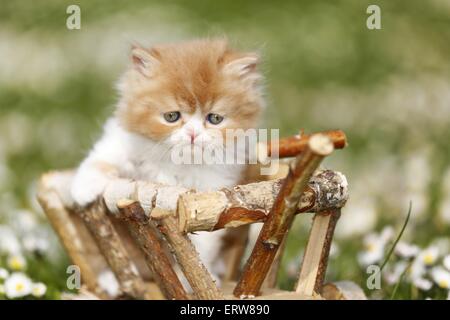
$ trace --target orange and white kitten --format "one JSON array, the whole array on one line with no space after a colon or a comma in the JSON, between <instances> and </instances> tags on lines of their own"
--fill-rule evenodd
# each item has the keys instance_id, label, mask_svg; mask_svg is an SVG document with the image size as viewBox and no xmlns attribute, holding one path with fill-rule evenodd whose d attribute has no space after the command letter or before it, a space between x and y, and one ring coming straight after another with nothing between
<instances>
[{"instance_id":1,"label":"orange and white kitten","mask_svg":"<svg viewBox=\"0 0 450 320\"><path fill-rule=\"evenodd\" d=\"M71 187L72 196L77 205L84 206L96 200L103 191L109 180L118 177L151 181L171 185L177 185L204 191L236 185L241 180L245 166L241 164L175 164L171 159L171 152L178 147L187 145L220 150L224 149L225 129L243 129L256 128L264 104L260 84L261 76L257 71L258 56L254 53L242 53L231 49L225 40L197 40L182 43L158 45L151 48L133 47L131 52L132 64L121 78L118 86L120 97L115 114L105 123L103 135L78 168ZM220 275L223 263L218 257L223 232L218 231L191 236L205 264L215 276Z\"/></svg>"}]
</instances>

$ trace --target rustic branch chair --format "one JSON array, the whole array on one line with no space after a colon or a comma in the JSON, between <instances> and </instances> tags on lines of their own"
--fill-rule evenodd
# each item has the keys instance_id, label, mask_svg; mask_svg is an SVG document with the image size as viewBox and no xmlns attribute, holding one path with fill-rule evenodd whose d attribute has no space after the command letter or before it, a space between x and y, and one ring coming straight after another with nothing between
<instances>
[{"instance_id":1,"label":"rustic branch chair","mask_svg":"<svg viewBox=\"0 0 450 320\"><path fill-rule=\"evenodd\" d=\"M111 298L99 284L99 276L103 270L111 269L118 281L122 298L149 299L365 299L363 291L354 284L346 281L323 285L328 257L335 226L348 196L346 179L341 173L328 170L316 171L321 161L335 149L345 148L347 139L342 131L329 131L318 134L297 136L281 139L278 145L279 158L293 158L288 165L281 165L278 174L265 181L245 184L212 192L198 192L178 187L160 185L148 182L119 179L109 184L100 200L86 208L76 208L73 204L68 191L72 175L70 171L47 173L41 178L38 199L73 263L79 267L87 296L105 299ZM245 236L231 245L227 255L229 267L223 283L219 288L203 265L187 234L198 231L212 231L225 228L242 228L256 222L264 222L261 231L251 254L241 272L239 268L245 247ZM298 280L294 291L283 291L276 288L276 276L283 252L285 239L296 214L304 212L315 212L310 233L299 272ZM260 156L271 156L273 147L270 143L258 149ZM193 291L186 290L176 271L178 266Z\"/></svg>"}]
</instances>

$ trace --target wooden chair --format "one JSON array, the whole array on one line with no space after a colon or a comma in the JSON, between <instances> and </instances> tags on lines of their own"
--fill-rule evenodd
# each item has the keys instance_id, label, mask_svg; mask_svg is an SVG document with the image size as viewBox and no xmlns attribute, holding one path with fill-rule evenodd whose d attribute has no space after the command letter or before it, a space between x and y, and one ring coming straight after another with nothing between
<instances>
[{"instance_id":1,"label":"wooden chair","mask_svg":"<svg viewBox=\"0 0 450 320\"><path fill-rule=\"evenodd\" d=\"M277 151L279 158L290 158L288 165L281 163L277 175L268 178L257 177L258 182L244 184L211 192L199 192L178 187L160 185L149 182L118 179L108 184L102 199L86 208L75 208L70 196L69 188L73 172L49 172L41 177L38 199L73 263L80 268L85 296L107 299L112 298L99 285L99 275L105 270L112 270L119 284L122 298L149 299L365 299L362 290L350 282L340 282L323 286L328 257L335 227L348 196L346 178L341 173L329 170L317 170L322 159L334 151L346 147L346 137L342 131L330 131L317 134L296 136L279 140ZM259 236L245 265L240 269L245 237L234 243L228 250L229 269L222 285L218 287L200 260L199 255L186 234L199 231L211 232L220 229L236 230L257 222L263 223ZM296 215L304 212L315 212L309 238L299 270L298 280L293 292L276 289L276 277L283 251L286 236ZM274 154L273 144L260 145L259 154L266 157ZM180 270L193 291L187 291L183 285L176 268Z\"/></svg>"}]
</instances>

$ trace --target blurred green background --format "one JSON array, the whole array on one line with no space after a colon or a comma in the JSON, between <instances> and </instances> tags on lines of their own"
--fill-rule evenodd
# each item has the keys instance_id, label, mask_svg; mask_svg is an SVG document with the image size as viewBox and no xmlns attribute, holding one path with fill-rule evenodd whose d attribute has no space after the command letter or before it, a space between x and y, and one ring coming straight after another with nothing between
<instances>
[{"instance_id":1,"label":"blurred green background","mask_svg":"<svg viewBox=\"0 0 450 320\"><path fill-rule=\"evenodd\" d=\"M350 145L346 150L336 152L324 165L345 173L349 180L351 197L340 221L328 276L329 280L352 280L365 288L366 275L364 264L358 263L358 254L365 251L364 236L391 224L397 231L404 221L409 201L413 203L412 217L403 240L424 248L439 244L440 259L449 253L450 210L450 0L374 1L357 0L335 1L156 1L12 1L0 0L0 221L3 231L13 225L19 211L33 218L49 242L47 253L25 253L28 263L26 271L35 281L43 281L49 288L45 297L56 298L65 290L65 267L69 262L57 245L34 198L36 182L40 174L49 170L76 167L100 133L103 121L110 115L117 97L114 87L117 78L127 65L130 44L136 41L145 44L226 35L237 48L260 51L263 56L269 106L265 127L281 129L281 135L296 134L301 127L307 132L339 128L346 131ZM279 284L286 288L291 287L310 223L307 217L299 217L291 234ZM446 289L437 287L429 290L415 289L405 280L397 294L398 298L446 297ZM382 30L369 30L366 26L367 8L372 3L381 7ZM66 29L66 7L72 4L81 6L81 30ZM384 284L381 290L365 290L373 298L389 298L394 284ZM0 264L6 265L9 252L5 248ZM23 235L13 227L19 241L23 243Z\"/></svg>"}]
</instances>

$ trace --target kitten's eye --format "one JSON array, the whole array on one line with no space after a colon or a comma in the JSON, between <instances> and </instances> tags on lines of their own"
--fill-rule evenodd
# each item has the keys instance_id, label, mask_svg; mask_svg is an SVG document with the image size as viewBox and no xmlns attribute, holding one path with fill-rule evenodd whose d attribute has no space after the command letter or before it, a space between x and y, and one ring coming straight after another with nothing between
<instances>
[{"instance_id":1,"label":"kitten's eye","mask_svg":"<svg viewBox=\"0 0 450 320\"><path fill-rule=\"evenodd\" d=\"M172 123L175 122L180 119L181 113L177 111L173 111L175 112L170 112L164 113L164 119L168 122Z\"/></svg>"},{"instance_id":2,"label":"kitten's eye","mask_svg":"<svg viewBox=\"0 0 450 320\"><path fill-rule=\"evenodd\" d=\"M207 115L207 121L211 123L212 124L216 125L222 122L224 118L224 117L218 114L212 113L211 113Z\"/></svg>"}]
</instances>

